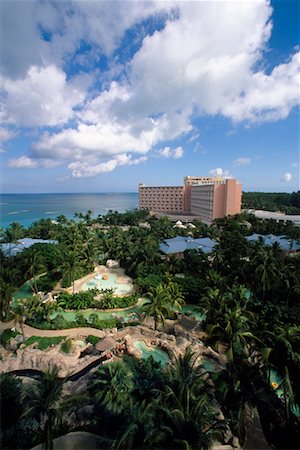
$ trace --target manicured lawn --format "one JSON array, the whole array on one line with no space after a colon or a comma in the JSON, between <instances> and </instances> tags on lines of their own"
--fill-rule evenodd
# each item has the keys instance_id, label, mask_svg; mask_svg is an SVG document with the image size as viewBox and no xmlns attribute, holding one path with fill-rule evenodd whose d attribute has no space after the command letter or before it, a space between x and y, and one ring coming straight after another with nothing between
<instances>
[{"instance_id":1,"label":"manicured lawn","mask_svg":"<svg viewBox=\"0 0 300 450\"><path fill-rule=\"evenodd\" d=\"M26 339L24 343L26 347L36 342L38 343L38 349L43 350L47 349L48 348L53 345L56 345L60 343L67 338L65 336L49 337L45 337L31 336L30 338Z\"/></svg>"}]
</instances>

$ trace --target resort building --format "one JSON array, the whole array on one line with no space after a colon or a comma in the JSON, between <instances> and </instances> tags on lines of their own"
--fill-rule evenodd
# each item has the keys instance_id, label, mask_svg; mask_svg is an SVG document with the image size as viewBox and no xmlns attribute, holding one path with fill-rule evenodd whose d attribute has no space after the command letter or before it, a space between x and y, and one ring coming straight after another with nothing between
<instances>
[{"instance_id":1,"label":"resort building","mask_svg":"<svg viewBox=\"0 0 300 450\"><path fill-rule=\"evenodd\" d=\"M15 256L19 253L35 244L58 244L58 241L54 240L33 239L31 238L23 238L16 242L0 244L0 247L5 256Z\"/></svg>"},{"instance_id":2,"label":"resort building","mask_svg":"<svg viewBox=\"0 0 300 450\"><path fill-rule=\"evenodd\" d=\"M139 187L139 209L146 208L152 211L160 211L180 213L183 211L183 196L184 190L183 186L172 186L150 187L140 184Z\"/></svg>"},{"instance_id":3,"label":"resort building","mask_svg":"<svg viewBox=\"0 0 300 450\"><path fill-rule=\"evenodd\" d=\"M178 220L178 215L187 218L193 217L209 224L214 219L240 213L241 207L242 186L234 179L226 179L219 177L194 177L188 176L184 177L184 186L171 186L149 187L142 184L139 185L139 208L146 208L150 211L162 216L165 212L172 220Z\"/></svg>"},{"instance_id":4,"label":"resort building","mask_svg":"<svg viewBox=\"0 0 300 450\"><path fill-rule=\"evenodd\" d=\"M160 251L165 255L169 255L174 254L178 257L183 256L184 251L189 250L202 250L204 253L209 254L214 250L214 247L219 244L208 237L195 239L191 237L180 236L176 236L176 237L169 239L164 240L164 242L160 244Z\"/></svg>"},{"instance_id":5,"label":"resort building","mask_svg":"<svg viewBox=\"0 0 300 450\"><path fill-rule=\"evenodd\" d=\"M261 240L264 245L270 247L274 245L275 244L284 251L290 253L295 253L300 251L300 243L296 240L287 237L287 236L283 235L277 236L272 234L264 235L254 233L254 234L251 235L246 237L246 240L250 242L256 242L260 240Z\"/></svg>"}]
</instances>

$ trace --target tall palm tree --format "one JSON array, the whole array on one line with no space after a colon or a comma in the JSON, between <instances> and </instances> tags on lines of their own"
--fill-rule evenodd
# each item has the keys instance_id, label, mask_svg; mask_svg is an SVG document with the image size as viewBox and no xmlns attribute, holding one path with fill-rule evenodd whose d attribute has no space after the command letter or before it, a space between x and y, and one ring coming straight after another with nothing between
<instances>
[{"instance_id":1,"label":"tall palm tree","mask_svg":"<svg viewBox=\"0 0 300 450\"><path fill-rule=\"evenodd\" d=\"M113 362L108 365L102 366L97 372L95 381L94 381L91 389L95 396L97 402L103 405L112 413L117 414L122 412L130 407L131 393L133 388L132 375L125 363Z\"/></svg>"},{"instance_id":2,"label":"tall palm tree","mask_svg":"<svg viewBox=\"0 0 300 450\"><path fill-rule=\"evenodd\" d=\"M281 272L278 266L278 260L274 256L273 249L261 248L257 253L253 260L253 265L255 268L255 273L256 291L258 282L258 287L261 286L261 290L263 299L264 299L266 295L266 291L276 284L277 280L281 277Z\"/></svg>"},{"instance_id":3,"label":"tall palm tree","mask_svg":"<svg viewBox=\"0 0 300 450\"><path fill-rule=\"evenodd\" d=\"M79 255L72 251L68 251L65 256L65 259L63 263L60 268L60 270L62 273L62 277L68 280L69 285L72 285L72 289L73 295L75 292L75 285L76 275L78 271L82 266L82 262Z\"/></svg>"},{"instance_id":4,"label":"tall palm tree","mask_svg":"<svg viewBox=\"0 0 300 450\"><path fill-rule=\"evenodd\" d=\"M182 307L185 303L184 297L181 289L177 283L170 281L169 280L166 286L165 285L166 294L169 298L170 305L173 310L178 312L179 311L180 311Z\"/></svg>"},{"instance_id":5,"label":"tall palm tree","mask_svg":"<svg viewBox=\"0 0 300 450\"><path fill-rule=\"evenodd\" d=\"M157 330L158 323L161 322L164 326L166 317L172 315L173 311L172 305L170 301L170 298L166 289L164 285L160 284L159 285L151 289L147 295L149 298L148 302L143 305L142 311L145 315L145 317L153 317L155 325L155 330Z\"/></svg>"},{"instance_id":6,"label":"tall palm tree","mask_svg":"<svg viewBox=\"0 0 300 450\"><path fill-rule=\"evenodd\" d=\"M278 388L283 390L284 400L285 404L286 418L289 418L291 407L296 404L300 405L300 389L299 385L300 373L300 360L299 356L300 340L300 326L281 325L276 327L273 332L267 331L264 333L267 346L261 349L270 377L270 370L275 369L281 381L281 382Z\"/></svg>"},{"instance_id":7,"label":"tall palm tree","mask_svg":"<svg viewBox=\"0 0 300 450\"><path fill-rule=\"evenodd\" d=\"M14 322L14 329L18 323L23 337L23 341L25 341L24 324L25 320L30 317L30 313L26 305L26 299L19 299L17 303L11 310Z\"/></svg>"},{"instance_id":8,"label":"tall palm tree","mask_svg":"<svg viewBox=\"0 0 300 450\"><path fill-rule=\"evenodd\" d=\"M9 311L9 305L12 298L13 289L11 285L7 283L1 278L0 279L0 320L4 320L6 317Z\"/></svg>"},{"instance_id":9,"label":"tall palm tree","mask_svg":"<svg viewBox=\"0 0 300 450\"><path fill-rule=\"evenodd\" d=\"M43 261L43 259L40 253L34 249L29 249L27 252L27 270L26 274L32 279L32 290L37 293L38 292L38 288L36 280L37 279L37 275L41 273L45 268Z\"/></svg>"},{"instance_id":10,"label":"tall palm tree","mask_svg":"<svg viewBox=\"0 0 300 450\"><path fill-rule=\"evenodd\" d=\"M175 448L190 449L194 448L209 449L215 440L221 440L225 430L225 422L219 419L220 411L214 398L209 394L203 374L200 367L197 362L197 356L188 349L187 352L176 360L174 367L170 368L169 380L167 383L166 392L162 393L155 414L159 418L158 429L153 436L153 442L154 446L166 448Z\"/></svg>"},{"instance_id":11,"label":"tall palm tree","mask_svg":"<svg viewBox=\"0 0 300 450\"><path fill-rule=\"evenodd\" d=\"M69 408L71 403L78 404L84 399L84 396L73 396L63 397L63 388L65 380L66 379L58 377L58 368L55 366L47 372L43 372L42 378L36 383L30 386L27 391L27 404L24 412L24 416L29 416L39 417L45 432L45 446L46 450L50 450L53 449L53 435L54 427L62 423L63 413Z\"/></svg>"},{"instance_id":12,"label":"tall palm tree","mask_svg":"<svg viewBox=\"0 0 300 450\"><path fill-rule=\"evenodd\" d=\"M149 401L145 401L135 402L130 409L129 419L125 427L124 431L120 434L119 438L114 441L112 447L114 449L136 449L149 448L153 441L152 434L156 429L154 425L154 419L156 402Z\"/></svg>"},{"instance_id":13,"label":"tall palm tree","mask_svg":"<svg viewBox=\"0 0 300 450\"><path fill-rule=\"evenodd\" d=\"M218 323L208 327L207 331L209 335L207 339L207 343L213 345L225 344L226 348L225 352L227 356L229 364L233 367L236 357L244 356L246 358L250 356L251 344L257 339L250 330L254 319L254 314L244 308L237 306L235 309L227 311L224 315L223 320Z\"/></svg>"}]
</instances>

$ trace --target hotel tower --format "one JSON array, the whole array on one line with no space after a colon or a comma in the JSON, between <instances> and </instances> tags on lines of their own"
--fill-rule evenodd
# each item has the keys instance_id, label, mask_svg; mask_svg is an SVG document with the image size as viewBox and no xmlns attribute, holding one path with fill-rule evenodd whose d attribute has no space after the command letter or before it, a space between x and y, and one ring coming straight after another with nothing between
<instances>
[{"instance_id":1,"label":"hotel tower","mask_svg":"<svg viewBox=\"0 0 300 450\"><path fill-rule=\"evenodd\" d=\"M201 177L185 176L183 186L146 186L143 184L139 184L139 209L146 208L155 213L164 213L170 217L175 216L175 220L180 216L192 216L209 224L214 219L236 214L240 213L241 209L241 204L242 186L234 179L226 179L219 177Z\"/></svg>"}]
</instances>

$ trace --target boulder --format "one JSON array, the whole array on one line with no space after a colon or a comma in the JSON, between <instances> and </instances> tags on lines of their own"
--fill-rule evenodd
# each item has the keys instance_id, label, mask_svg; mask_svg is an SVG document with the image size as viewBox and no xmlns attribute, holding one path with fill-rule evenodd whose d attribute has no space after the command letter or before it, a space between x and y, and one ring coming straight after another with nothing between
<instances>
[{"instance_id":1,"label":"boulder","mask_svg":"<svg viewBox=\"0 0 300 450\"><path fill-rule=\"evenodd\" d=\"M109 269L118 269L120 266L119 262L115 260L109 259L106 263L106 267Z\"/></svg>"},{"instance_id":2,"label":"boulder","mask_svg":"<svg viewBox=\"0 0 300 450\"><path fill-rule=\"evenodd\" d=\"M90 450L99 449L101 444L101 440L99 436L92 433L84 432L73 432L66 435L58 437L59 438L54 439L53 444L53 450L62 450L60 449L69 450ZM45 448L43 444L39 444L30 450L42 450Z\"/></svg>"}]
</instances>

